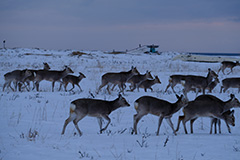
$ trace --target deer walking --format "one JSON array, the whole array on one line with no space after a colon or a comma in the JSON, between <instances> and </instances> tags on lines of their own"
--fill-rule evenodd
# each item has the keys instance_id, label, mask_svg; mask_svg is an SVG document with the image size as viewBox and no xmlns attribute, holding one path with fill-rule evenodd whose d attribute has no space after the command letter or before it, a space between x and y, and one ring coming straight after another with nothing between
<instances>
[{"instance_id":1,"label":"deer walking","mask_svg":"<svg viewBox=\"0 0 240 160\"><path fill-rule=\"evenodd\" d=\"M72 120L80 136L82 135L82 133L77 124L78 122L86 116L96 117L98 120L100 128L100 133L101 133L105 130L106 130L111 121L111 120L108 115L113 111L121 107L127 106L131 106L130 105L126 100L126 99L119 94L118 98L112 101L108 101L96 99L78 99L71 102L70 107L70 114L68 118L66 119L63 127L62 134L66 133L65 132L66 127ZM103 118L108 121L108 122L104 128L102 128L102 118Z\"/></svg>"},{"instance_id":2,"label":"deer walking","mask_svg":"<svg viewBox=\"0 0 240 160\"><path fill-rule=\"evenodd\" d=\"M147 73L140 75L142 74L136 75L134 75L127 80L127 82L131 84L130 87L130 91L134 91L136 88L138 83L139 83L144 80L149 79L153 79L153 78L151 74L151 72L147 71L145 72Z\"/></svg>"},{"instance_id":3,"label":"deer walking","mask_svg":"<svg viewBox=\"0 0 240 160\"><path fill-rule=\"evenodd\" d=\"M137 84L137 88L139 92L139 88L144 88L144 90L146 93L148 88L149 89L153 92L153 89L151 88L153 85L158 83L161 84L161 82L159 78L157 77L159 76L155 76L154 79L148 79L144 80Z\"/></svg>"},{"instance_id":4,"label":"deer walking","mask_svg":"<svg viewBox=\"0 0 240 160\"><path fill-rule=\"evenodd\" d=\"M221 94L223 89L224 94L225 93L227 89L232 88L238 88L238 93L240 93L240 77L237 77L233 78L227 78L223 80L222 79L222 84L220 92Z\"/></svg>"},{"instance_id":5,"label":"deer walking","mask_svg":"<svg viewBox=\"0 0 240 160\"><path fill-rule=\"evenodd\" d=\"M26 88L29 92L30 88L30 83L32 80L33 84L33 88L32 89L36 88L35 87L34 83L36 76L37 72L40 71L42 71L40 70L30 70L32 69L28 70L32 73L31 76L26 77L23 81L23 82L24 83L19 83L19 91L21 91L22 85L23 84L26 82L28 87L29 88ZM45 70L50 70L51 69L49 65L47 64L49 63L44 62L43 64L44 66L42 70Z\"/></svg>"},{"instance_id":6,"label":"deer walking","mask_svg":"<svg viewBox=\"0 0 240 160\"><path fill-rule=\"evenodd\" d=\"M228 101L224 102L216 97L211 95L202 95L198 97L193 101L189 102L187 106L183 108L184 115L183 116L179 116L178 123L176 131L180 130L179 129L180 123L182 121L186 135L188 133L186 127L186 122L190 120L190 123L191 133L193 133L193 124L196 119L200 117L208 117L212 118L223 119L228 127L228 131L231 132L231 130L229 126L229 124L234 125L235 121L234 114L233 116L234 111L229 112L225 112L227 111L234 107L240 107L240 104L237 98L236 99L234 95L231 95L231 97Z\"/></svg>"},{"instance_id":7,"label":"deer walking","mask_svg":"<svg viewBox=\"0 0 240 160\"><path fill-rule=\"evenodd\" d=\"M178 100L174 103L171 103L167 101L152 97L148 96L144 96L139 98L134 102L134 106L137 112L138 113L134 115L134 121L132 135L133 133L137 134L137 125L140 119L144 116L148 114L150 114L158 116L159 118L157 133L158 136L159 134L159 132L162 121L165 118L172 129L174 134L176 134L175 130L174 129L173 124L171 120L172 115L178 111L184 106L188 103L182 94L180 97L177 95L176 96Z\"/></svg>"},{"instance_id":8,"label":"deer walking","mask_svg":"<svg viewBox=\"0 0 240 160\"><path fill-rule=\"evenodd\" d=\"M231 74L229 73L233 72L233 68L237 66L240 66L240 65L239 61L234 62L230 61L223 61L222 63L221 61L221 66L219 70L218 69L218 74L221 70L223 74L225 74L224 71L226 68L230 68L232 70L227 74Z\"/></svg>"},{"instance_id":9,"label":"deer walking","mask_svg":"<svg viewBox=\"0 0 240 160\"><path fill-rule=\"evenodd\" d=\"M79 76L69 75L68 75L63 78L62 79L62 83L63 81L65 91L67 91L67 87L68 83L71 83L72 85L72 89L71 87L70 91L74 89L74 88L76 84L79 88L81 92L82 90L79 84L82 79L87 77L83 74L84 73L79 72Z\"/></svg>"},{"instance_id":10,"label":"deer walking","mask_svg":"<svg viewBox=\"0 0 240 160\"><path fill-rule=\"evenodd\" d=\"M43 80L51 81L52 83L52 93L54 90L54 86L56 81L59 82L60 82L60 88L58 89L61 89L62 84L61 79L66 76L70 73L73 73L72 69L67 66L65 66L65 69L61 71L51 70L52 71L42 70L35 73L37 73L35 79L35 83L37 91L39 91L39 83Z\"/></svg>"},{"instance_id":11,"label":"deer walking","mask_svg":"<svg viewBox=\"0 0 240 160\"><path fill-rule=\"evenodd\" d=\"M183 92L185 96L186 97L187 97L187 93L192 90L195 89L203 90L202 91L204 95L206 89L213 80L213 79L218 77L218 75L213 71L209 68L208 71L208 73L206 77L200 76L189 76L185 77L185 80L183 84L184 86Z\"/></svg>"},{"instance_id":12,"label":"deer walking","mask_svg":"<svg viewBox=\"0 0 240 160\"><path fill-rule=\"evenodd\" d=\"M31 76L32 74L29 70L25 69L26 70L15 70L11 72L6 73L4 76L5 82L3 86L3 90L4 92L6 85L9 89L9 86L13 91L17 91L17 85L18 83L22 83L26 77ZM11 82L13 82L14 86L14 90L11 86Z\"/></svg>"},{"instance_id":13,"label":"deer walking","mask_svg":"<svg viewBox=\"0 0 240 160\"><path fill-rule=\"evenodd\" d=\"M101 85L99 86L98 93L101 89L102 88L107 85L107 90L109 94L111 94L109 88L110 86L108 85L112 84L114 85L112 89L113 91L113 89L117 84L120 90L120 92L123 92L124 90L125 84L128 79L134 75L139 74L139 73L136 67L132 67L131 70L127 71L128 72L111 73L107 73L103 75L101 81Z\"/></svg>"}]
</instances>

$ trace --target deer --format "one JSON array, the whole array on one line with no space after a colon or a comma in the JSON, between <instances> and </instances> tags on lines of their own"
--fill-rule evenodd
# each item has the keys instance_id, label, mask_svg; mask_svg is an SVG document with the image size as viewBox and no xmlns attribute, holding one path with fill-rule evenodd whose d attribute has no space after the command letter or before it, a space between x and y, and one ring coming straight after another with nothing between
<instances>
[{"instance_id":1,"label":"deer","mask_svg":"<svg viewBox=\"0 0 240 160\"><path fill-rule=\"evenodd\" d=\"M154 79L147 79L142 81L137 84L137 88L139 93L139 88L144 88L144 90L146 93L148 88L149 89L153 92L153 89L150 87L153 86L153 85L158 83L161 84L161 82L159 78L157 77L159 76L155 76Z\"/></svg>"},{"instance_id":2,"label":"deer","mask_svg":"<svg viewBox=\"0 0 240 160\"><path fill-rule=\"evenodd\" d=\"M9 72L5 74L4 75L5 82L3 86L3 92L6 86L9 88L9 86L12 90L13 91L17 91L17 85L18 83L22 83L25 78L29 76L31 76L32 72L27 69L23 69L25 70L15 70L11 72ZM11 82L15 83L14 84L14 90L11 86Z\"/></svg>"},{"instance_id":3,"label":"deer","mask_svg":"<svg viewBox=\"0 0 240 160\"><path fill-rule=\"evenodd\" d=\"M216 135L217 133L217 125L218 123L219 134L221 134L221 120L216 118L212 118L211 121L210 134L212 134L212 129L214 124L214 129L215 127L214 132ZM234 113L234 109L233 111L227 110L229 111L224 112L223 115L225 117L228 115L232 115L232 118L230 119L231 121L230 120L230 125L235 126L235 118L233 114ZM231 131L232 130L227 130L230 131L229 133L231 133ZM229 128L228 125L227 127Z\"/></svg>"},{"instance_id":4,"label":"deer","mask_svg":"<svg viewBox=\"0 0 240 160\"><path fill-rule=\"evenodd\" d=\"M210 83L207 87L206 89L207 89L209 93L212 93L212 90L216 87L218 83L220 83L219 79L217 78L216 78L211 82ZM197 92L196 94L198 94L198 91L196 88L195 92ZM201 88L197 88L200 90L201 92Z\"/></svg>"},{"instance_id":5,"label":"deer","mask_svg":"<svg viewBox=\"0 0 240 160\"><path fill-rule=\"evenodd\" d=\"M232 88L238 88L238 93L240 93L240 77L235 77L233 78L227 78L222 80L222 84L220 92L221 94L223 89L224 94L225 93L227 89Z\"/></svg>"},{"instance_id":6,"label":"deer","mask_svg":"<svg viewBox=\"0 0 240 160\"><path fill-rule=\"evenodd\" d=\"M111 101L102 100L98 99L92 99L84 98L75 100L70 103L70 112L69 116L65 121L61 135L62 134L63 135L68 124L72 121L73 121L74 125L78 132L81 137L82 133L77 124L80 120L87 116L95 117L99 120L98 121L100 128L100 134L102 134L102 132L106 130L111 121L110 117L109 119L109 114L115 110L121 107L125 107L125 106L129 107L130 105L126 100L120 93L117 98L115 100ZM103 129L102 126L102 120L103 118L108 121L105 127Z\"/></svg>"},{"instance_id":7,"label":"deer","mask_svg":"<svg viewBox=\"0 0 240 160\"><path fill-rule=\"evenodd\" d=\"M133 128L132 134L137 134L137 125L140 119L144 116L148 114L150 114L158 116L159 118L158 126L156 134L158 137L159 133L160 127L163 119L165 118L172 129L174 134L176 135L173 124L171 120L172 115L177 112L183 107L187 104L187 100L185 99L183 95L179 96L176 93L177 100L175 103L171 103L165 100L164 100L149 96L143 96L137 99L134 103L135 110L137 111L137 114L134 115L133 118L134 119Z\"/></svg>"},{"instance_id":8,"label":"deer","mask_svg":"<svg viewBox=\"0 0 240 160\"><path fill-rule=\"evenodd\" d=\"M145 74L134 75L127 80L127 82L131 84L130 86L130 90L128 91L133 91L135 90L138 83L144 80L149 79L153 79L153 78L151 74L152 73L148 71L147 70Z\"/></svg>"},{"instance_id":9,"label":"deer","mask_svg":"<svg viewBox=\"0 0 240 160\"><path fill-rule=\"evenodd\" d=\"M70 73L74 73L71 68L70 68L67 66L65 66L65 69L60 71L54 70L49 70L51 71L45 70L41 70L37 72L36 71L35 83L37 91L39 91L39 83L43 80L52 81L52 92L54 92L54 86L56 81L59 82L60 82L60 86L59 91L61 88L62 84L61 79L66 76Z\"/></svg>"},{"instance_id":10,"label":"deer","mask_svg":"<svg viewBox=\"0 0 240 160\"><path fill-rule=\"evenodd\" d=\"M224 75L225 75L224 71L226 68L230 68L232 70L227 74L231 74L229 73L233 72L233 68L237 66L240 66L240 65L239 61L234 62L230 61L222 61L221 64L221 66L218 71L218 74L221 70Z\"/></svg>"},{"instance_id":11,"label":"deer","mask_svg":"<svg viewBox=\"0 0 240 160\"><path fill-rule=\"evenodd\" d=\"M193 76L191 75L171 75L169 79L169 83L166 88L165 91L165 93L170 86L171 86L172 89L175 94L176 94L176 90L175 92L174 88L177 84L181 84L183 80L186 80L184 79L188 76Z\"/></svg>"},{"instance_id":12,"label":"deer","mask_svg":"<svg viewBox=\"0 0 240 160\"><path fill-rule=\"evenodd\" d=\"M184 128L185 133L188 134L186 127L186 122L190 120L190 125L191 133L193 133L193 124L196 119L200 117L207 117L220 119L224 120L228 128L229 133L231 133L231 128L230 130L229 124L235 125L234 111L226 112L232 108L235 108L240 107L240 105L239 101L232 93L228 101L225 102L214 96L210 95L202 95L198 97L193 101L190 101L187 105L187 106L183 108L183 112L184 114L183 116L179 116L176 132L179 130L180 122L182 121Z\"/></svg>"},{"instance_id":13,"label":"deer","mask_svg":"<svg viewBox=\"0 0 240 160\"><path fill-rule=\"evenodd\" d=\"M218 77L218 76L214 71L209 68L208 69L208 73L206 77L200 76L189 76L185 77L184 81L182 82L184 87L183 92L185 96L186 97L187 97L187 93L192 90L195 89L203 90L202 91L204 95L206 89L213 80L213 79Z\"/></svg>"},{"instance_id":14,"label":"deer","mask_svg":"<svg viewBox=\"0 0 240 160\"><path fill-rule=\"evenodd\" d=\"M35 88L34 81L35 81L35 77L37 73L35 73L42 70L39 70L33 70L29 69L30 72L32 73L31 76L26 77L23 81L23 83L20 83L18 84L19 88L19 91L21 91L22 84L24 84L26 81L28 88L26 88L29 92L30 87L30 83L32 80L33 84L33 90ZM47 64L49 63L43 62L44 67L43 67L42 71L43 70L50 70L51 69L49 65Z\"/></svg>"},{"instance_id":15,"label":"deer","mask_svg":"<svg viewBox=\"0 0 240 160\"><path fill-rule=\"evenodd\" d=\"M74 88L76 84L79 88L81 92L82 90L79 84L82 79L87 77L83 74L84 73L79 72L79 76L69 75L68 75L63 78L62 77L62 81L64 85L65 91L67 91L67 87L68 83L71 83L72 85L72 89L71 87L70 91L74 89Z\"/></svg>"},{"instance_id":16,"label":"deer","mask_svg":"<svg viewBox=\"0 0 240 160\"><path fill-rule=\"evenodd\" d=\"M112 91L113 89L117 84L120 90L120 92L123 92L124 90L125 84L128 79L134 75L140 74L139 73L137 69L137 68L132 66L131 70L127 71L128 72L124 72L112 73L113 72L106 73L102 76L101 81L101 85L99 86L98 93L101 89L102 88L107 85L107 90L110 95L111 93L109 89L110 86L108 85L113 84L114 86L112 87Z\"/></svg>"}]
</instances>

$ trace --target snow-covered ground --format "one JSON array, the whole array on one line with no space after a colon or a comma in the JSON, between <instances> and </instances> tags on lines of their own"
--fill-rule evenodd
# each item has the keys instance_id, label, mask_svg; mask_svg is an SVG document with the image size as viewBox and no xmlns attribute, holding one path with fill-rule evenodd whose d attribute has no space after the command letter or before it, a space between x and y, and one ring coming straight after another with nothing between
<instances>
[{"instance_id":1,"label":"snow-covered ground","mask_svg":"<svg viewBox=\"0 0 240 160\"><path fill-rule=\"evenodd\" d=\"M82 51L88 53L81 56L71 56L72 50L62 50L58 51L52 50L36 49L17 48L13 49L0 49L0 159L6 160L55 159L61 160L72 159L166 159L180 160L183 159L199 160L214 159L223 160L227 159L236 160L240 158L240 109L235 109L236 127L231 127L232 133L228 133L226 125L222 122L222 134L209 134L210 118L199 118L194 124L194 134L185 134L182 125L176 137L165 120L160 128L160 135L156 136L158 117L151 115L144 116L138 124L139 135L131 135L133 123L133 116L136 112L133 106L134 101L138 98L144 95L148 95L160 98L171 102L175 102L176 98L171 89L164 93L170 75L175 74L189 74L206 76L208 68L210 68L217 72L221 63L211 63L189 62L178 60L172 60L181 53L169 52L165 52L158 55L143 54L144 50L134 50L130 51L126 54L110 54L99 51ZM86 117L78 123L79 126L83 133L83 137L79 137L72 122L67 126L65 135L61 135L61 131L65 120L69 114L69 105L71 101L80 98L90 98L93 96L98 99L111 100L115 99L119 93L117 88L111 95L107 94L106 87L99 94L95 94L101 82L101 76L107 72L116 72L129 70L132 66L136 66L141 73L145 73L148 69L154 75L158 75L163 84L157 84L153 87L154 91L145 93L143 90L131 92L125 92L124 96L132 106L118 109L110 114L111 123L106 131L101 134L99 132L99 127L96 118L90 117ZM51 83L46 81L40 83L40 92L35 91L13 92L9 89L2 93L2 89L4 82L4 74L13 70L29 68L30 69L39 69L43 68L43 62L47 62L53 70L62 70L65 64L72 68L77 76L79 71L83 73L88 77L79 82L84 92L80 92L76 86L72 92L56 91L60 84L55 85L55 92L51 92ZM230 89L225 93L219 93L221 83L211 93L223 100L228 100L230 93L234 93L239 100L240 98L237 89ZM219 79L221 80L227 77L233 77L240 76L240 67L235 67L233 74L227 75L219 74ZM181 110L171 117L175 128L177 122L178 116L182 114ZM182 92L182 85L177 85L176 89L179 96ZM190 100L195 99L195 93L188 94ZM187 124L189 131L189 121Z\"/></svg>"}]
</instances>

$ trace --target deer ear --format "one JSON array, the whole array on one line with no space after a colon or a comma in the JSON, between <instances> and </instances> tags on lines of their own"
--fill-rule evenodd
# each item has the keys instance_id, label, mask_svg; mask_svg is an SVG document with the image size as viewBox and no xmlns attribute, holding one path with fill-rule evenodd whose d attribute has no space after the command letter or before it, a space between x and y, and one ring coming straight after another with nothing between
<instances>
[{"instance_id":1,"label":"deer ear","mask_svg":"<svg viewBox=\"0 0 240 160\"><path fill-rule=\"evenodd\" d=\"M230 94L231 99L234 99L235 97L235 95L234 94Z\"/></svg>"},{"instance_id":2,"label":"deer ear","mask_svg":"<svg viewBox=\"0 0 240 160\"><path fill-rule=\"evenodd\" d=\"M176 94L175 94L178 100L180 97Z\"/></svg>"},{"instance_id":3,"label":"deer ear","mask_svg":"<svg viewBox=\"0 0 240 160\"><path fill-rule=\"evenodd\" d=\"M123 97L122 96L119 92L118 97L119 99Z\"/></svg>"}]
</instances>

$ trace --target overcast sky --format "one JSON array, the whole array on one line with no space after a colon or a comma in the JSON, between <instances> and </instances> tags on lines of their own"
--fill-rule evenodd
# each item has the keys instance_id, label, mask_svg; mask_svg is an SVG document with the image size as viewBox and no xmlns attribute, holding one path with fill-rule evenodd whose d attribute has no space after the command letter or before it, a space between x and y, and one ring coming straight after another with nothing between
<instances>
[{"instance_id":1,"label":"overcast sky","mask_svg":"<svg viewBox=\"0 0 240 160\"><path fill-rule=\"evenodd\" d=\"M159 51L199 52L240 52L240 0L0 0L0 41L6 40L6 46L11 48L16 47L35 47L49 49L67 49L90 50L123 50L135 48L140 44L156 44L160 45Z\"/></svg>"}]
</instances>

